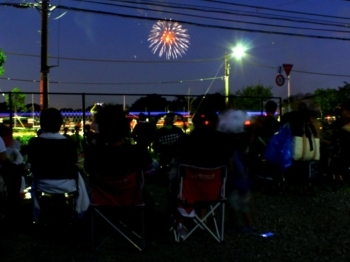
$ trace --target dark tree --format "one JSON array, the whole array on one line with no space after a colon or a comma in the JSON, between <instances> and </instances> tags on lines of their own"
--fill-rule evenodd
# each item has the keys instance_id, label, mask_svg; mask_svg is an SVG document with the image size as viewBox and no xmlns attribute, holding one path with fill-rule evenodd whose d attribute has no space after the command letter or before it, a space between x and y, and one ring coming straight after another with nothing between
<instances>
[{"instance_id":1,"label":"dark tree","mask_svg":"<svg viewBox=\"0 0 350 262\"><path fill-rule=\"evenodd\" d=\"M145 112L150 111L167 111L168 109L168 103L167 99L157 94L150 94L143 97L142 97L135 101L130 108L130 111L141 111Z\"/></svg>"}]
</instances>

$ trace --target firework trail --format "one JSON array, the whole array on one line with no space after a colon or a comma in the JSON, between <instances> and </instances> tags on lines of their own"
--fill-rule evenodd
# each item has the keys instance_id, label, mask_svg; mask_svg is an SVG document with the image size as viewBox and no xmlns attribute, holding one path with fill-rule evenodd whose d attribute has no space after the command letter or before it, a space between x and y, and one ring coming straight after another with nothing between
<instances>
[{"instance_id":1,"label":"firework trail","mask_svg":"<svg viewBox=\"0 0 350 262\"><path fill-rule=\"evenodd\" d=\"M180 56L184 55L188 48L190 43L189 40L190 36L186 33L188 29L183 29L181 24L177 22L167 21L159 21L152 26L148 40L150 43L150 47L155 55L159 48L159 54L160 58L164 53L167 59L173 58L176 59Z\"/></svg>"}]
</instances>

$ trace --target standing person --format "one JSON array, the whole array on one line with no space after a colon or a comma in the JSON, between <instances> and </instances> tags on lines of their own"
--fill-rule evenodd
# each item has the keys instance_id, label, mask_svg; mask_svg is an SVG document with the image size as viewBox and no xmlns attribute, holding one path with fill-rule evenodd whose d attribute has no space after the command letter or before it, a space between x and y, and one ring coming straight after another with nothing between
<instances>
[{"instance_id":1,"label":"standing person","mask_svg":"<svg viewBox=\"0 0 350 262\"><path fill-rule=\"evenodd\" d=\"M100 109L104 107L104 104L102 103L95 103L91 109L90 111L92 115L92 122L91 127L90 127L92 132L97 133L99 133L99 129L97 121L97 114Z\"/></svg>"},{"instance_id":2,"label":"standing person","mask_svg":"<svg viewBox=\"0 0 350 262\"><path fill-rule=\"evenodd\" d=\"M79 133L80 129L79 126L75 126L74 128L74 132L72 136L70 138L74 141L76 146L77 152L79 155L82 152L83 148L83 139L80 135Z\"/></svg>"},{"instance_id":3,"label":"standing person","mask_svg":"<svg viewBox=\"0 0 350 262\"><path fill-rule=\"evenodd\" d=\"M332 126L333 132L330 138L330 142L332 149L330 165L331 171L335 174L337 179L342 183L346 182L350 183L350 157L349 159L350 153L350 99L349 99L339 106L338 111L338 118L336 122Z\"/></svg>"},{"instance_id":4,"label":"standing person","mask_svg":"<svg viewBox=\"0 0 350 262\"><path fill-rule=\"evenodd\" d=\"M277 110L277 105L274 101L270 100L265 105L265 110L266 114L257 118L254 123L253 129L251 149L255 154L263 155L266 149L266 147L271 137L278 131L280 126L280 122L276 119L275 114Z\"/></svg>"},{"instance_id":5,"label":"standing person","mask_svg":"<svg viewBox=\"0 0 350 262\"><path fill-rule=\"evenodd\" d=\"M66 136L64 137L70 138L70 135L68 134L69 128L68 127L64 127L64 131L63 136Z\"/></svg>"},{"instance_id":6,"label":"standing person","mask_svg":"<svg viewBox=\"0 0 350 262\"><path fill-rule=\"evenodd\" d=\"M249 233L254 232L252 205L253 201L251 191L252 184L250 171L247 167L247 157L246 153L249 145L251 135L247 130L245 126L245 122L247 118L246 112L239 110L234 110L230 109L219 115L218 129L221 133L221 144L228 168L228 175L226 185L226 194L228 201L228 231L235 232L245 232ZM244 221L243 226L241 226L240 217L242 217Z\"/></svg>"},{"instance_id":7,"label":"standing person","mask_svg":"<svg viewBox=\"0 0 350 262\"><path fill-rule=\"evenodd\" d=\"M292 134L295 137L299 137L306 136L306 143L308 143L310 148L310 152L313 151L316 157L316 152L319 151L318 145L312 141L311 137L318 138L318 133L312 121L313 115L312 111L310 110L305 102L301 101L297 105L296 110L286 113L282 116L281 121L281 125L288 124ZM287 181L291 182L300 186L307 186L307 190L314 190L310 187L311 183L310 179L312 176L310 169L311 169L311 162L315 160L293 160L292 165L287 169L283 175ZM302 146L300 149L297 153L302 153ZM292 156L296 152L291 152Z\"/></svg>"},{"instance_id":8,"label":"standing person","mask_svg":"<svg viewBox=\"0 0 350 262\"><path fill-rule=\"evenodd\" d=\"M250 171L253 176L258 176L266 178L272 178L277 186L280 181L280 177L279 170L273 166L265 163L264 155L269 141L274 134L279 130L280 126L280 122L276 119L275 114L277 110L277 105L274 101L270 100L265 105L265 110L266 114L261 116L257 117L253 125L253 130L252 135L251 142L249 146L249 151Z\"/></svg>"},{"instance_id":9,"label":"standing person","mask_svg":"<svg viewBox=\"0 0 350 262\"><path fill-rule=\"evenodd\" d=\"M150 145L153 141L154 140L155 126L153 123L147 121L147 118L145 114L141 113L139 115L138 121L134 128L133 127L132 136L137 145L141 147L145 148L148 150L150 149Z\"/></svg>"}]
</instances>

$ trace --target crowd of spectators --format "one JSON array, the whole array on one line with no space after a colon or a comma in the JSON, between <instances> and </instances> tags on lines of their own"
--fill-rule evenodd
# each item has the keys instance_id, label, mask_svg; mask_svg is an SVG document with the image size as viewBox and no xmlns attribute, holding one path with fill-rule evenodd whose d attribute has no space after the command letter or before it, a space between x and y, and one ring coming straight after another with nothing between
<instances>
[{"instance_id":1,"label":"crowd of spectators","mask_svg":"<svg viewBox=\"0 0 350 262\"><path fill-rule=\"evenodd\" d=\"M182 164L204 167L214 167L225 165L228 169L228 177L226 187L226 194L228 201L228 230L234 232L241 230L254 233L255 227L253 213L251 208L252 196L251 192L258 165L263 159L264 153L271 137L279 130L280 126L288 123L294 135L302 135L303 122L307 121L311 123L313 135L319 136L318 131L312 123L313 113L301 103L297 110L284 114L279 122L276 118L277 103L269 100L266 104L266 114L256 118L249 130L245 128L245 119L237 117L236 122L242 127L239 132L224 132L217 128L222 120L216 111L197 112L193 117L193 130L188 134L174 124L175 114L169 113L165 116L163 126L157 129L155 123L148 122L145 115L140 114L138 122L132 132L123 107L116 105L96 106L93 111L94 118L93 125L84 127L84 141L80 140L78 127L70 137L65 129L61 135L62 117L57 109L51 108L43 110L40 117L41 133L29 141L27 162L33 174L52 173L57 183L43 175L36 184L32 184L32 190L39 188L48 188L53 192L70 192L78 185L77 213L83 216L88 209L89 204L88 187L95 183L101 183L115 176L141 171L146 172L154 167L154 162L158 162L160 167L169 166L166 173L171 191L176 183L177 165ZM23 174L23 166L24 160L9 128L0 124L0 153L1 175L7 187L6 220L12 226L15 220ZM350 129L350 102L346 102L340 108L338 121L333 125L334 135L324 143L333 145L337 151L333 154L339 174L343 177L347 176L346 171L349 167ZM77 180L59 177L65 170L58 168L57 161L67 161L76 165L78 158L78 154L84 152L85 159L84 172L89 175L89 185L86 186L81 173L77 168ZM38 220L40 211L34 194L32 194L34 205L34 219ZM244 225L240 225L239 214L243 215ZM146 196L149 206L153 203L150 196ZM271 172L278 172L278 168Z\"/></svg>"}]
</instances>

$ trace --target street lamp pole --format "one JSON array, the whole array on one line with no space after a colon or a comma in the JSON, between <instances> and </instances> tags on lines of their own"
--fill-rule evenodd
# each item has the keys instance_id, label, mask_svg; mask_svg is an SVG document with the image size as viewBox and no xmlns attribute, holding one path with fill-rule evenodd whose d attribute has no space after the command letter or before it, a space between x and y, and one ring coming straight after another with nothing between
<instances>
[{"instance_id":1,"label":"street lamp pole","mask_svg":"<svg viewBox=\"0 0 350 262\"><path fill-rule=\"evenodd\" d=\"M49 85L48 76L50 68L48 65L48 1L50 0L42 0L41 7L41 17L42 21L41 26L41 68L40 73L41 77L40 80L40 101L41 109L49 108L48 107L48 95Z\"/></svg>"},{"instance_id":2,"label":"street lamp pole","mask_svg":"<svg viewBox=\"0 0 350 262\"><path fill-rule=\"evenodd\" d=\"M225 104L227 108L229 105L229 98L230 94L229 79L230 69L229 58L227 53L226 51L224 60L225 66L225 72L224 76L225 84Z\"/></svg>"}]
</instances>

